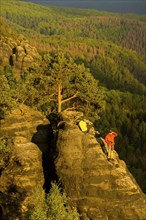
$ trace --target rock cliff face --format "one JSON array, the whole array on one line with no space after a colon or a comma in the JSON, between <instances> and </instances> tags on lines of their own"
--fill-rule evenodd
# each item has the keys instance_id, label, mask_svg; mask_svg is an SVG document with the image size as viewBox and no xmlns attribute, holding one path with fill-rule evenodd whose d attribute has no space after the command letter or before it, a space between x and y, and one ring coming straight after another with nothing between
<instances>
[{"instance_id":1,"label":"rock cliff face","mask_svg":"<svg viewBox=\"0 0 146 220\"><path fill-rule=\"evenodd\" d=\"M28 41L23 35L19 35L16 40L9 37L3 36L1 36L0 43L0 59L3 65L7 65L10 64L10 65L15 67L19 70L26 70L39 56L39 55L35 47L31 46Z\"/></svg>"},{"instance_id":2,"label":"rock cliff face","mask_svg":"<svg viewBox=\"0 0 146 220\"><path fill-rule=\"evenodd\" d=\"M33 202L32 199L33 191L36 186L41 186L43 190L44 180L44 176L42 162L42 156L45 152L48 147L49 124L48 120L44 118L41 114L25 106L20 110L18 109L13 111L11 115L6 119L1 121L0 130L0 137L8 135L8 136L13 137L14 143L11 157L5 167L1 169L0 183L1 209L2 214L4 220L15 219L27 219L26 216L27 211Z\"/></svg>"},{"instance_id":3,"label":"rock cliff face","mask_svg":"<svg viewBox=\"0 0 146 220\"><path fill-rule=\"evenodd\" d=\"M56 172L67 194L71 199L71 205L76 206L80 213L82 220L146 220L146 198L137 184L135 180L129 172L124 161L120 160L116 152L114 152L114 162L109 162L102 150L95 137L95 132L91 122L87 122L90 124L90 129L87 133L83 133L79 128L77 124L79 120L83 118L82 113L67 111L61 114L61 119L58 125L58 133L56 137L58 155L55 161ZM50 175L50 170L52 170L52 161L47 163L46 156L50 161L50 156L48 153L49 145L51 145L51 137L53 134L48 120L39 113L25 106L20 109L14 110L10 116L5 120L1 120L0 137L7 135L13 138L14 143L11 157L5 166L1 168L0 185L1 206L0 211L2 214L2 219L6 220L27 219L26 215L28 210L33 203L32 197L35 187L39 185L43 188L45 181L49 175L55 176L53 172ZM48 169L43 169L48 166ZM44 162L46 163L44 167Z\"/></svg>"},{"instance_id":4,"label":"rock cliff face","mask_svg":"<svg viewBox=\"0 0 146 220\"><path fill-rule=\"evenodd\" d=\"M114 152L114 162L109 162L103 152L94 135L94 128L91 128L88 133L84 133L78 128L77 122L84 116L80 113L74 112L67 112L61 114L61 120L58 125L58 137L57 144L58 156L55 162L57 173L65 190L70 198L73 205L76 205L82 216L81 219L84 220L146 220L146 198L133 177L128 170L124 161L120 160L116 152Z\"/></svg>"}]
</instances>

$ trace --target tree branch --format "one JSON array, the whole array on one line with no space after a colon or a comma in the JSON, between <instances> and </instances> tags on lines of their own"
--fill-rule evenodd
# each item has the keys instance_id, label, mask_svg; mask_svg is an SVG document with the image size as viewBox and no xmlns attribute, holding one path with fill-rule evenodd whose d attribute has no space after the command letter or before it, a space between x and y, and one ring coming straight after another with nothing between
<instances>
[{"instance_id":1,"label":"tree branch","mask_svg":"<svg viewBox=\"0 0 146 220\"><path fill-rule=\"evenodd\" d=\"M77 94L80 92L77 91L74 95L61 101L61 104L66 102L77 97Z\"/></svg>"},{"instance_id":2,"label":"tree branch","mask_svg":"<svg viewBox=\"0 0 146 220\"><path fill-rule=\"evenodd\" d=\"M65 108L64 113L66 111L70 111L75 110L75 107L71 107L66 109Z\"/></svg>"}]
</instances>

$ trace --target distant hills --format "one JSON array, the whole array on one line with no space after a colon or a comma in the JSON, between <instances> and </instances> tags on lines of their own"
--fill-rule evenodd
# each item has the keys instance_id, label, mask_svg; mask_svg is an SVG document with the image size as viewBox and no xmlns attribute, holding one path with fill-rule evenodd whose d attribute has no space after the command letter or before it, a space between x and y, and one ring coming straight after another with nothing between
<instances>
[{"instance_id":1,"label":"distant hills","mask_svg":"<svg viewBox=\"0 0 146 220\"><path fill-rule=\"evenodd\" d=\"M127 0L129 1L122 0L118 1L118 0L113 1L113 0L75 0L77 1L69 0L65 0L67 1L62 0L58 1L46 0L31 0L31 2L42 4L50 6L52 5L62 7L80 8L85 9L93 9L105 11L121 13L130 13L145 14L145 1L143 0L137 1L139 0ZM29 2L29 0L24 0L27 2Z\"/></svg>"}]
</instances>

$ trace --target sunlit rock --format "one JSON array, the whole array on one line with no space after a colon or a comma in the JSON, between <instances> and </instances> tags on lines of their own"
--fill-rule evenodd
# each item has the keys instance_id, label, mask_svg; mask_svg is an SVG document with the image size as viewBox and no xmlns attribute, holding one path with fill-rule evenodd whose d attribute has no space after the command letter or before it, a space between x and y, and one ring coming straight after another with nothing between
<instances>
[{"instance_id":1,"label":"sunlit rock","mask_svg":"<svg viewBox=\"0 0 146 220\"><path fill-rule=\"evenodd\" d=\"M58 156L55 162L58 176L67 194L71 199L72 205L76 205L82 216L81 219L84 220L90 219L95 220L121 220L142 220L146 219L146 198L133 177L128 170L126 165L123 161L119 159L118 154L114 151L114 161L110 162L107 159L96 139L93 132L94 128L90 128L89 132L84 133L78 128L78 123L84 116L76 112L68 112L66 111L61 114L61 120L59 123L65 126L59 126L57 144Z\"/></svg>"}]
</instances>

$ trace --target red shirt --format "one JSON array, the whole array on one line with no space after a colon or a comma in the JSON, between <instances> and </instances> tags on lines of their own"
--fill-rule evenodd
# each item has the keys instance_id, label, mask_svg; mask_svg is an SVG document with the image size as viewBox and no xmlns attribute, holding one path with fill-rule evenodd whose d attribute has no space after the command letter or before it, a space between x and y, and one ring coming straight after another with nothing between
<instances>
[{"instance_id":1,"label":"red shirt","mask_svg":"<svg viewBox=\"0 0 146 220\"><path fill-rule=\"evenodd\" d=\"M115 132L110 132L112 133L108 133L105 137L105 141L107 144L107 146L113 146L115 143L114 138L119 135Z\"/></svg>"}]
</instances>

